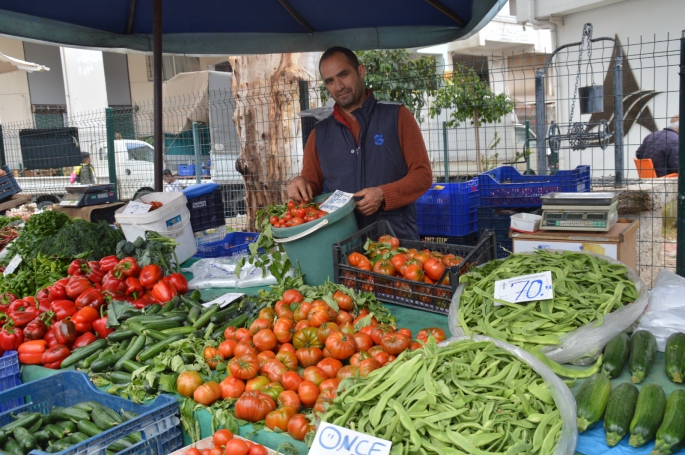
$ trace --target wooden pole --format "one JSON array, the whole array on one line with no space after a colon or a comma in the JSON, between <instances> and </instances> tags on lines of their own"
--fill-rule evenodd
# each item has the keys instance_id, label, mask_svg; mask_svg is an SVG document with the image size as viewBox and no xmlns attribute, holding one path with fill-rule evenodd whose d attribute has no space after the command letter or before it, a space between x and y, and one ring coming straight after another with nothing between
<instances>
[{"instance_id":1,"label":"wooden pole","mask_svg":"<svg viewBox=\"0 0 685 455\"><path fill-rule=\"evenodd\" d=\"M162 68L162 0L153 0L153 88L154 110L154 183L155 191L159 192L163 192L163 175L164 141L162 123L163 108L162 91L162 83L163 81Z\"/></svg>"}]
</instances>

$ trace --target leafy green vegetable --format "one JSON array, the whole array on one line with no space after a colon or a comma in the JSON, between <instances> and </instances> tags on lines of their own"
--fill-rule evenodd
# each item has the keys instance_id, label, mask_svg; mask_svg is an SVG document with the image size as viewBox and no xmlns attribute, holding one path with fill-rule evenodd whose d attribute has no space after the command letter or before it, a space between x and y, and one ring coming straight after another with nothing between
<instances>
[{"instance_id":1,"label":"leafy green vegetable","mask_svg":"<svg viewBox=\"0 0 685 455\"><path fill-rule=\"evenodd\" d=\"M24 260L33 259L37 256L40 251L40 246L45 238L56 235L61 228L74 222L66 214L56 211L50 210L42 213L31 216L25 224L20 235L12 244L8 246L8 254L5 258L5 262L9 262L15 254L19 254Z\"/></svg>"},{"instance_id":2,"label":"leafy green vegetable","mask_svg":"<svg viewBox=\"0 0 685 455\"><path fill-rule=\"evenodd\" d=\"M246 261L253 264L258 268L262 268L263 276L265 276L268 270L276 279L280 283L284 279L285 275L291 268L291 262L287 257L282 246L276 243L273 238L273 228L269 221L271 216L282 217L286 211L286 205L271 205L259 211L258 210L256 224L260 234L256 241L249 245L250 255L246 258L241 258L236 265L235 271L236 275L240 276L240 272Z\"/></svg>"},{"instance_id":3,"label":"leafy green vegetable","mask_svg":"<svg viewBox=\"0 0 685 455\"><path fill-rule=\"evenodd\" d=\"M129 256L133 257L137 260L141 267L152 264L160 265L166 275L178 271L179 264L175 252L176 247L179 244L175 240L165 237L153 231L147 231L145 235L145 239L139 237L133 242L122 240L116 246L116 254L119 259Z\"/></svg>"},{"instance_id":4,"label":"leafy green vegetable","mask_svg":"<svg viewBox=\"0 0 685 455\"><path fill-rule=\"evenodd\" d=\"M59 256L67 258L82 258L89 261L98 260L106 256L115 254L117 244L124 239L123 231L114 229L104 220L94 223L79 219L61 228L56 234L43 239L39 249L40 253L52 256Z\"/></svg>"}]
</instances>

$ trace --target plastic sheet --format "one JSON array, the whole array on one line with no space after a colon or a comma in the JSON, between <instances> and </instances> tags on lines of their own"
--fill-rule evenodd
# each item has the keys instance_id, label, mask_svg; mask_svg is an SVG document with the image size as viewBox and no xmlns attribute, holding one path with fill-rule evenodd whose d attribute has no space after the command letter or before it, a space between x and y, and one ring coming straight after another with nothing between
<instances>
[{"instance_id":1,"label":"plastic sheet","mask_svg":"<svg viewBox=\"0 0 685 455\"><path fill-rule=\"evenodd\" d=\"M190 289L231 288L242 288L264 286L272 285L277 283L276 278L267 269L266 274L261 268L255 267L247 261L240 271L240 276L236 276L235 269L240 256L227 257L204 259L198 260L189 267L183 270L193 273L193 278L188 284ZM295 275L291 269L286 275L291 277Z\"/></svg>"},{"instance_id":2,"label":"plastic sheet","mask_svg":"<svg viewBox=\"0 0 685 455\"><path fill-rule=\"evenodd\" d=\"M530 366L535 372L541 376L547 385L561 416L563 422L561 434L553 455L574 455L578 438L578 433L576 423L576 403L572 393L565 383L545 365L525 350L497 339L479 335L474 335L470 337L457 336L440 343L441 346L457 341L466 339L474 341L491 341L497 346L511 353L517 358Z\"/></svg>"},{"instance_id":3,"label":"plastic sheet","mask_svg":"<svg viewBox=\"0 0 685 455\"><path fill-rule=\"evenodd\" d=\"M540 350L549 358L559 363L571 363L579 365L586 365L593 363L604 347L610 340L623 331L633 329L638 319L643 313L649 302L649 295L646 284L629 268L627 277L635 284L638 295L637 300L605 316L602 324L597 327L595 321L580 327L560 337L560 344L548 346ZM453 336L464 336L463 331L458 323L457 317L460 298L465 287L462 283L455 291L449 313L449 327ZM589 254L613 264L622 264L621 262L606 256L587 252L583 254ZM546 250L550 252L561 252L558 250ZM532 252L519 254L536 254Z\"/></svg>"},{"instance_id":4,"label":"plastic sheet","mask_svg":"<svg viewBox=\"0 0 685 455\"><path fill-rule=\"evenodd\" d=\"M685 293L685 279L667 270L662 270L659 274L655 285L650 294L650 304L648 309L641 318L637 328L641 330L647 330L653 334L657 340L658 350L664 352L667 338L674 333L685 332L685 301L682 297Z\"/></svg>"}]
</instances>

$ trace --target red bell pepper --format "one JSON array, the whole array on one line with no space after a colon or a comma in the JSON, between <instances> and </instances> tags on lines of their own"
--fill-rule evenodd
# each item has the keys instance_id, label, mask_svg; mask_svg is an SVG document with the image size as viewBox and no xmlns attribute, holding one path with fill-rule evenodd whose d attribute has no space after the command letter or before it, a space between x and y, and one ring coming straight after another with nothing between
<instances>
[{"instance_id":1,"label":"red bell pepper","mask_svg":"<svg viewBox=\"0 0 685 455\"><path fill-rule=\"evenodd\" d=\"M118 278L138 277L140 273L141 269L136 259L132 257L127 257L122 260L118 264L113 271L113 274Z\"/></svg>"},{"instance_id":2,"label":"red bell pepper","mask_svg":"<svg viewBox=\"0 0 685 455\"><path fill-rule=\"evenodd\" d=\"M66 319L57 322L54 327L55 337L58 343L65 345L72 343L76 339L77 335L74 323L70 320Z\"/></svg>"},{"instance_id":3,"label":"red bell pepper","mask_svg":"<svg viewBox=\"0 0 685 455\"><path fill-rule=\"evenodd\" d=\"M40 365L42 354L47 350L47 341L38 338L37 340L25 341L17 348L18 354L19 362L23 364L36 365Z\"/></svg>"},{"instance_id":4,"label":"red bell pepper","mask_svg":"<svg viewBox=\"0 0 685 455\"><path fill-rule=\"evenodd\" d=\"M99 310L90 306L84 306L79 310L72 316L71 320L74 324L76 331L81 333L88 332L92 329L92 323L100 317Z\"/></svg>"},{"instance_id":5,"label":"red bell pepper","mask_svg":"<svg viewBox=\"0 0 685 455\"><path fill-rule=\"evenodd\" d=\"M97 264L98 263L94 261L90 263L82 270L90 282L94 284L99 284L101 283L106 272L103 272Z\"/></svg>"},{"instance_id":6,"label":"red bell pepper","mask_svg":"<svg viewBox=\"0 0 685 455\"><path fill-rule=\"evenodd\" d=\"M84 276L73 276L65 288L68 297L73 300L77 299L82 293L89 289L93 287L92 283Z\"/></svg>"},{"instance_id":7,"label":"red bell pepper","mask_svg":"<svg viewBox=\"0 0 685 455\"><path fill-rule=\"evenodd\" d=\"M23 330L15 327L13 322L10 321L5 324L0 332L0 348L5 351L16 350L19 346L24 340Z\"/></svg>"},{"instance_id":8,"label":"red bell pepper","mask_svg":"<svg viewBox=\"0 0 685 455\"><path fill-rule=\"evenodd\" d=\"M29 307L24 310L18 311L8 314L13 323L16 327L21 328L25 326L35 319L41 314L39 310L35 307Z\"/></svg>"},{"instance_id":9,"label":"red bell pepper","mask_svg":"<svg viewBox=\"0 0 685 455\"><path fill-rule=\"evenodd\" d=\"M56 285L58 284L64 287L66 287L71 279L71 277L66 277L57 281L55 284Z\"/></svg>"},{"instance_id":10,"label":"red bell pepper","mask_svg":"<svg viewBox=\"0 0 685 455\"><path fill-rule=\"evenodd\" d=\"M45 368L54 369L59 369L63 360L67 358L71 353L70 349L67 346L59 344L50 348L43 353L41 358L41 362Z\"/></svg>"},{"instance_id":11,"label":"red bell pepper","mask_svg":"<svg viewBox=\"0 0 685 455\"><path fill-rule=\"evenodd\" d=\"M164 277L163 271L161 267L155 264L150 264L142 268L139 276L140 284L146 289L150 290Z\"/></svg>"},{"instance_id":12,"label":"red bell pepper","mask_svg":"<svg viewBox=\"0 0 685 455\"><path fill-rule=\"evenodd\" d=\"M46 334L43 339L47 342L48 346L48 347L52 347L58 344L59 344L56 339L54 328L54 326L53 325L53 329L49 330Z\"/></svg>"},{"instance_id":13,"label":"red bell pepper","mask_svg":"<svg viewBox=\"0 0 685 455\"><path fill-rule=\"evenodd\" d=\"M108 272L114 270L114 268L118 265L119 261L119 259L114 255L110 255L112 256L107 256L103 258L99 261L99 266L103 272L107 273Z\"/></svg>"},{"instance_id":14,"label":"red bell pepper","mask_svg":"<svg viewBox=\"0 0 685 455\"><path fill-rule=\"evenodd\" d=\"M107 325L108 321L108 317L104 315L104 310L103 312L104 307L101 307L100 312L100 318L94 321L92 325L92 329L98 334L99 338L104 339L111 333L115 331L115 329L108 328Z\"/></svg>"},{"instance_id":15,"label":"red bell pepper","mask_svg":"<svg viewBox=\"0 0 685 455\"><path fill-rule=\"evenodd\" d=\"M125 294L131 296L135 299L140 295L144 294L144 290L143 287L137 278L133 277L128 277L125 282L127 286Z\"/></svg>"},{"instance_id":16,"label":"red bell pepper","mask_svg":"<svg viewBox=\"0 0 685 455\"><path fill-rule=\"evenodd\" d=\"M52 302L52 301L66 299L67 295L65 289L63 285L59 283L55 283L55 284L47 288L49 295L49 301Z\"/></svg>"},{"instance_id":17,"label":"red bell pepper","mask_svg":"<svg viewBox=\"0 0 685 455\"><path fill-rule=\"evenodd\" d=\"M51 303L51 309L55 314L58 321L60 321L75 314L77 310L76 306L74 302L70 300L56 300Z\"/></svg>"},{"instance_id":18,"label":"red bell pepper","mask_svg":"<svg viewBox=\"0 0 685 455\"><path fill-rule=\"evenodd\" d=\"M140 309L142 309L153 304L155 304L155 302L150 299L143 296L139 298L132 302L135 308Z\"/></svg>"},{"instance_id":19,"label":"red bell pepper","mask_svg":"<svg viewBox=\"0 0 685 455\"><path fill-rule=\"evenodd\" d=\"M81 259L75 259L69 265L67 270L67 274L71 276L83 275L82 268L83 266L87 264L85 260Z\"/></svg>"},{"instance_id":20,"label":"red bell pepper","mask_svg":"<svg viewBox=\"0 0 685 455\"><path fill-rule=\"evenodd\" d=\"M26 310L28 307L32 306L30 302L25 300L26 299L17 299L10 304L9 309L9 313Z\"/></svg>"},{"instance_id":21,"label":"red bell pepper","mask_svg":"<svg viewBox=\"0 0 685 455\"><path fill-rule=\"evenodd\" d=\"M24 327L23 331L25 340L38 340L43 339L45 335L48 331L48 326L43 318L43 314L40 317L36 318L30 322Z\"/></svg>"},{"instance_id":22,"label":"red bell pepper","mask_svg":"<svg viewBox=\"0 0 685 455\"><path fill-rule=\"evenodd\" d=\"M112 276L109 278L104 278L102 285L102 291L109 291L124 292L127 290L127 286L125 280L121 280Z\"/></svg>"},{"instance_id":23,"label":"red bell pepper","mask_svg":"<svg viewBox=\"0 0 685 455\"><path fill-rule=\"evenodd\" d=\"M174 287L176 289L177 293L182 295L188 293L188 282L185 276L180 273L174 273L170 275L171 283Z\"/></svg>"},{"instance_id":24,"label":"red bell pepper","mask_svg":"<svg viewBox=\"0 0 685 455\"><path fill-rule=\"evenodd\" d=\"M91 332L87 332L77 337L73 344L73 349L74 349L86 346L97 340L97 336Z\"/></svg>"},{"instance_id":25,"label":"red bell pepper","mask_svg":"<svg viewBox=\"0 0 685 455\"><path fill-rule=\"evenodd\" d=\"M177 293L176 289L169 283L162 281L155 285L152 291L152 295L155 300L161 303L165 303L171 300Z\"/></svg>"},{"instance_id":26,"label":"red bell pepper","mask_svg":"<svg viewBox=\"0 0 685 455\"><path fill-rule=\"evenodd\" d=\"M41 300L45 300L49 299L49 288L47 287L38 292L35 296L35 299L40 302Z\"/></svg>"},{"instance_id":27,"label":"red bell pepper","mask_svg":"<svg viewBox=\"0 0 685 455\"><path fill-rule=\"evenodd\" d=\"M6 293L8 292L0 294L0 307L2 306L6 306L13 302L13 301L18 299L18 297L11 293Z\"/></svg>"},{"instance_id":28,"label":"red bell pepper","mask_svg":"<svg viewBox=\"0 0 685 455\"><path fill-rule=\"evenodd\" d=\"M101 291L95 288L90 288L85 291L76 299L75 303L76 309L81 309L85 307L91 307L97 310L104 304L105 298Z\"/></svg>"}]
</instances>

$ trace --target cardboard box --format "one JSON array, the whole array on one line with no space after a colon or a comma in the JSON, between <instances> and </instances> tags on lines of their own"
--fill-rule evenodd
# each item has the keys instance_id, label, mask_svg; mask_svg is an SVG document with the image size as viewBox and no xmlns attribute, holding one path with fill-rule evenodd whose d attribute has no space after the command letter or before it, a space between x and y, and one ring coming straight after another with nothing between
<instances>
[{"instance_id":1,"label":"cardboard box","mask_svg":"<svg viewBox=\"0 0 685 455\"><path fill-rule=\"evenodd\" d=\"M173 452L168 455L183 455L191 448L196 448L201 450L214 447L213 437L210 436L201 440L194 444L189 445ZM265 446L268 454L273 455L281 455L280 452L275 451ZM246 440L246 439L236 435L234 435L234 438Z\"/></svg>"}]
</instances>

